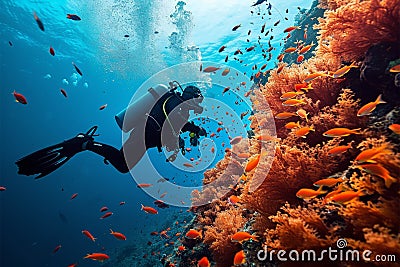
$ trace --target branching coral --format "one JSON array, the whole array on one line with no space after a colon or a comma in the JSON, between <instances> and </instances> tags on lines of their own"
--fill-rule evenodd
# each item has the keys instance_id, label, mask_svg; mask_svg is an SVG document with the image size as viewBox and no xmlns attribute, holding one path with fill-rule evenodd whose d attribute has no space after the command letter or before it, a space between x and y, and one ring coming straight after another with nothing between
<instances>
[{"instance_id":1,"label":"branching coral","mask_svg":"<svg viewBox=\"0 0 400 267\"><path fill-rule=\"evenodd\" d=\"M326 6L330 9L325 12L325 17L318 20L321 22L314 27L319 30L320 35L319 42L320 50L319 48L317 55L321 56L326 53L331 54L338 58L348 61L355 60L363 56L370 46L377 43L387 41L400 43L400 33L398 27L400 23L400 6L398 0L370 0L368 1L354 0L349 1L337 0L324 1Z\"/></svg>"},{"instance_id":2,"label":"branching coral","mask_svg":"<svg viewBox=\"0 0 400 267\"><path fill-rule=\"evenodd\" d=\"M270 229L266 231L266 245L271 248L276 249L295 249L299 251L312 248L317 249L325 247L331 244L332 240L330 235L331 227L327 226L323 219L321 217L320 210L324 208L320 203L311 204L312 209L299 207L295 208L291 208L289 204L285 205L280 212L270 218L277 225L275 229Z\"/></svg>"},{"instance_id":3,"label":"branching coral","mask_svg":"<svg viewBox=\"0 0 400 267\"><path fill-rule=\"evenodd\" d=\"M222 212L218 213L213 226L207 226L204 235L204 242L210 245L210 249L216 262L218 267L231 266L232 264L235 253L240 250L240 245L231 241L231 236L244 226L245 220L242 216L242 210L231 207L231 208Z\"/></svg>"},{"instance_id":4,"label":"branching coral","mask_svg":"<svg viewBox=\"0 0 400 267\"><path fill-rule=\"evenodd\" d=\"M263 183L254 192L250 192L247 183L244 192L243 199L248 209L256 211L261 214L257 218L257 222L254 226L255 229L262 231L269 223L268 216L272 215L287 201L293 204L299 202L296 193L301 187L310 187L316 181L322 177L326 177L329 173L329 171L338 167L336 162L329 160L329 156L325 148L320 146L310 147L305 144L298 147L293 147L281 144L277 146L274 161L269 171L258 170L262 173L268 173Z\"/></svg>"}]
</instances>

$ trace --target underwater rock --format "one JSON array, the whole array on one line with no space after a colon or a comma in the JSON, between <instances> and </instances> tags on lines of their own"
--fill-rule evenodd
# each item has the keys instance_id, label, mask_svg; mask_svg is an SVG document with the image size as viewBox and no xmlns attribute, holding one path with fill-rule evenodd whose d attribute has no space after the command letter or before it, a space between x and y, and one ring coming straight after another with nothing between
<instances>
[{"instance_id":1,"label":"underwater rock","mask_svg":"<svg viewBox=\"0 0 400 267\"><path fill-rule=\"evenodd\" d=\"M371 46L365 54L365 58L362 64L361 69L361 80L362 80L370 84L378 85L385 81L386 78L385 71L390 61L395 60L399 56L399 52L395 43L386 42Z\"/></svg>"},{"instance_id":2,"label":"underwater rock","mask_svg":"<svg viewBox=\"0 0 400 267\"><path fill-rule=\"evenodd\" d=\"M382 93L385 101L394 104L400 104L400 97L399 90L396 86L393 78L393 74L389 73L387 69L390 62L400 57L400 52L398 48L398 44L389 42L384 42L371 46L365 54L365 58L360 69L360 78L363 83L371 87L377 87L381 88L378 93Z\"/></svg>"},{"instance_id":3,"label":"underwater rock","mask_svg":"<svg viewBox=\"0 0 400 267\"><path fill-rule=\"evenodd\" d=\"M399 73L395 75L394 83L396 87L400 87L400 73Z\"/></svg>"}]
</instances>

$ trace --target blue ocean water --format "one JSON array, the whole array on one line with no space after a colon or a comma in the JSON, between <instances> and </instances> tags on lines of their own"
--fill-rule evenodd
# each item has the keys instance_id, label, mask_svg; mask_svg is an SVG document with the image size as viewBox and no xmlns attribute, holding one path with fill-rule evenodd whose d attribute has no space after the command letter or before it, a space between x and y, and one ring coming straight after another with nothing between
<instances>
[{"instance_id":1,"label":"blue ocean water","mask_svg":"<svg viewBox=\"0 0 400 267\"><path fill-rule=\"evenodd\" d=\"M126 107L135 91L148 79L166 68L182 63L196 61L209 61L226 65L250 76L254 64L265 64L258 48L242 56L243 64L231 59L224 63L225 56L239 48L243 50L258 39L256 33L264 22L271 25L278 20L282 21L275 31L273 59L279 54L284 28L291 26L298 11L297 7L309 8L311 1L281 3L272 0L272 15L261 19L256 12L266 12L266 6L251 7L252 1L174 1L96 1L58 0L54 1L2 0L0 53L1 73L0 98L0 139L2 144L0 166L0 185L8 189L0 193L0 247L0 266L64 266L76 262L81 266L96 266L100 264L83 258L87 253L102 252L109 254L115 264L109 266L158 266L160 255L151 256L148 241L159 243L165 253L173 250L173 246L165 247L162 238L150 236L150 232L172 227L171 233L184 232L184 222L191 219L186 207L172 207L160 210L156 217L140 210L141 204L152 206L154 199L137 187L130 174L120 174L110 166L105 165L102 158L90 152L79 153L57 171L39 180L17 174L16 160L37 150L73 137L80 132L86 132L92 125L99 125L99 135L96 140L120 148L122 144L121 132L113 116ZM152 149L149 153L164 176L181 185L200 185L204 172L186 172L165 163L165 156ZM229 145L228 135L222 135L216 142L217 153L207 166L211 169L223 156L222 141ZM204 94L223 102L228 98L211 86ZM119 241L108 233L110 228L126 234L128 241ZM15 102L12 94L14 90L26 97L29 104L23 105ZM101 206L107 206L114 214L109 218L99 220ZM98 239L92 243L81 232L86 228ZM33 17L34 11L44 24L45 32L40 30ZM78 14L83 20L75 21L66 19L66 13ZM203 126L210 132L215 131L217 127L215 121ZM82 70L83 76L78 75L71 62L75 63ZM240 23L243 30L234 32L230 29ZM274 68L276 61L270 60L267 68ZM68 98L61 96L60 87L67 92ZM50 45L55 49L55 57L49 54ZM225 52L217 52L222 45L228 46ZM196 150L186 157L198 157ZM129 259L117 263L118 256ZM60 250L53 254L53 249L61 244ZM79 193L75 199L69 199L73 193ZM106 108L100 111L99 107L105 104ZM248 30L254 33L248 36ZM125 205L118 204L125 200Z\"/></svg>"}]
</instances>

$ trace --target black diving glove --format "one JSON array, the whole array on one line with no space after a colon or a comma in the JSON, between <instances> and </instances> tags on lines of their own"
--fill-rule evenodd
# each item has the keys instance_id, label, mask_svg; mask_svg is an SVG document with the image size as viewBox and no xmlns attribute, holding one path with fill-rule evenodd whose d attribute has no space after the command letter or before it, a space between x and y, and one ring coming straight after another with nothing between
<instances>
[{"instance_id":1,"label":"black diving glove","mask_svg":"<svg viewBox=\"0 0 400 267\"><path fill-rule=\"evenodd\" d=\"M200 136L207 136L207 133L205 129L201 127L197 126L194 127L196 127L195 131L193 131L189 134L190 138L190 144L193 146L197 146L200 142L198 140Z\"/></svg>"},{"instance_id":2,"label":"black diving glove","mask_svg":"<svg viewBox=\"0 0 400 267\"><path fill-rule=\"evenodd\" d=\"M200 136L207 136L207 133L205 129L201 127L200 126L197 134Z\"/></svg>"}]
</instances>

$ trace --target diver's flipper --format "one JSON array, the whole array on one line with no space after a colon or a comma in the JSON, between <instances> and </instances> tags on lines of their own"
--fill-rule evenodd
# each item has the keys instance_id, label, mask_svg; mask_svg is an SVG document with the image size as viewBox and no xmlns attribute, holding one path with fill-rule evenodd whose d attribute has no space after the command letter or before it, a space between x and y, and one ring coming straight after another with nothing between
<instances>
[{"instance_id":1,"label":"diver's flipper","mask_svg":"<svg viewBox=\"0 0 400 267\"><path fill-rule=\"evenodd\" d=\"M64 164L72 157L76 154L80 152L85 150L84 144L95 139L93 139L94 134L97 129L97 126L94 126L85 134L82 133L73 138L52 146L42 149L20 159L15 163L18 167L18 174L29 175L39 174L35 179L43 177L54 171L60 167Z\"/></svg>"}]
</instances>

